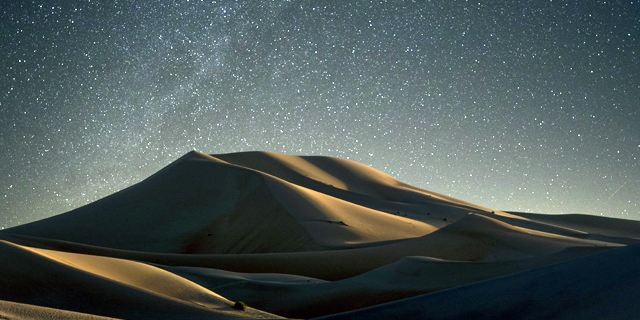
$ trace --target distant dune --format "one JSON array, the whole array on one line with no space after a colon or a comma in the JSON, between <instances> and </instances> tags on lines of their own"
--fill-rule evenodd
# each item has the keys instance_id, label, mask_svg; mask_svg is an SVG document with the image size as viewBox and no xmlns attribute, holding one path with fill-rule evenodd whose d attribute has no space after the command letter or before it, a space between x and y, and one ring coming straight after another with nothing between
<instances>
[{"instance_id":1,"label":"distant dune","mask_svg":"<svg viewBox=\"0 0 640 320\"><path fill-rule=\"evenodd\" d=\"M120 319L299 318L374 319L378 318L489 319L569 319L634 318L640 310L633 301L640 283L640 264L637 243L640 239L640 222L583 215L548 215L498 211L405 184L377 170L352 161L330 157L285 155L267 152L252 152L210 155L192 151L141 182L101 200L57 216L0 231L0 318ZM250 307L243 311L233 308L234 302L242 300Z\"/></svg>"}]
</instances>

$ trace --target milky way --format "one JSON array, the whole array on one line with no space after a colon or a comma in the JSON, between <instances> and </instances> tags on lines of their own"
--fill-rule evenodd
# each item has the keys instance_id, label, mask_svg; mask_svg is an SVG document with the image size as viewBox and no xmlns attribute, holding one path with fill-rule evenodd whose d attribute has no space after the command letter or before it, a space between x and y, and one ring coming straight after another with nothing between
<instances>
[{"instance_id":1,"label":"milky way","mask_svg":"<svg viewBox=\"0 0 640 320\"><path fill-rule=\"evenodd\" d=\"M0 50L0 227L9 227L68 211L134 184L193 149L210 154L257 150L294 154L336 156L368 164L407 183L495 209L550 213L584 213L640 220L640 104L640 4L634 1L198 1L84 1L14 1L2 2Z\"/></svg>"}]
</instances>

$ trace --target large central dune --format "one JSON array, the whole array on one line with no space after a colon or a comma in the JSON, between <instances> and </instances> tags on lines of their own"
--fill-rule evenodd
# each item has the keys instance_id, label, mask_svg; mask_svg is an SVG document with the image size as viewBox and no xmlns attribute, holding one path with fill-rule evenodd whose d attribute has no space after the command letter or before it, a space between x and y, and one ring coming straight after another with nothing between
<instances>
[{"instance_id":1,"label":"large central dune","mask_svg":"<svg viewBox=\"0 0 640 320\"><path fill-rule=\"evenodd\" d=\"M618 299L625 294L631 294L638 277L626 277L640 269L630 247L640 239L640 222L582 215L547 215L497 211L406 184L370 167L349 160L315 156L297 156L260 152L208 155L192 151L143 181L110 196L65 214L0 231L0 318L28 318L32 315L77 319L122 318L132 319L271 318L279 316L292 318L333 317L367 319L383 315L391 318L492 316L489 298L500 301L501 292L512 292L496 310L501 317L530 318L554 318L554 314L531 307L554 301L571 302L564 288L580 281L569 293L589 302L589 313L582 312L580 317L597 319L600 311L605 313L607 297ZM597 276L610 282L606 286L600 281L590 285L585 272L608 257L626 263L623 277ZM452 295L463 297L477 293L482 297L455 300L457 313L429 311L411 305L438 305ZM627 302L615 315L630 315L640 311ZM230 307L240 299L252 307L243 312ZM552 297L530 296L522 292L543 292L547 286ZM563 281L536 281L541 276L561 277ZM603 290L605 298L592 299L589 292Z\"/></svg>"},{"instance_id":2,"label":"large central dune","mask_svg":"<svg viewBox=\"0 0 640 320\"><path fill-rule=\"evenodd\" d=\"M231 154L217 157L191 152L142 182L108 197L67 213L11 229L13 233L121 249L171 253L244 253L312 251L344 246L417 237L436 230L443 222L435 218L412 219L407 216L424 215L432 198L428 192L409 187L378 171L360 164L332 158L322 161L268 153ZM457 204L438 199L434 208L447 208L453 219L466 213L467 209ZM352 173L342 178L337 175L351 170Z\"/></svg>"}]
</instances>

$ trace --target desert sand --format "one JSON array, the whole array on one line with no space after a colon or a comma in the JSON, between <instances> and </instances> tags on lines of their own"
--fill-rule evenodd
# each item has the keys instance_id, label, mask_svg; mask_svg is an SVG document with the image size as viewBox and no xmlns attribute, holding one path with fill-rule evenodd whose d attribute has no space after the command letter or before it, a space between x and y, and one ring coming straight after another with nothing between
<instances>
[{"instance_id":1,"label":"desert sand","mask_svg":"<svg viewBox=\"0 0 640 320\"><path fill-rule=\"evenodd\" d=\"M348 160L327 157L296 156L262 152L209 155L192 151L143 181L94 203L50 218L0 231L0 318L15 319L185 319L278 318L395 319L428 318L447 319L492 318L569 319L634 318L640 309L633 301L640 286L639 221L579 215L551 215L499 211L405 184L373 168ZM244 301L249 307L245 310L233 309L235 301Z\"/></svg>"}]
</instances>

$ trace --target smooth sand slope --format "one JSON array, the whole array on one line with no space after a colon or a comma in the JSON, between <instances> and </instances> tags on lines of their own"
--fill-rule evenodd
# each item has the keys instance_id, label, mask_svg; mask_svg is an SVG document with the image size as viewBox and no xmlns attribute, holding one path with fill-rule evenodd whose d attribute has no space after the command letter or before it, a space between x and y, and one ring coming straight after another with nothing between
<instances>
[{"instance_id":1,"label":"smooth sand slope","mask_svg":"<svg viewBox=\"0 0 640 320\"><path fill-rule=\"evenodd\" d=\"M274 316L254 310L242 312L232 308L232 302L192 282L156 267L133 261L98 256L78 254L19 246L5 241L0 241L0 258L3 262L0 266L0 300L13 301L18 303L117 318L196 319L207 317L252 318L266 318Z\"/></svg>"},{"instance_id":2,"label":"smooth sand slope","mask_svg":"<svg viewBox=\"0 0 640 320\"><path fill-rule=\"evenodd\" d=\"M414 238L362 248L308 252L253 254L179 255L117 250L112 249L86 246L52 240L28 238L17 236L0 236L10 241L26 245L89 254L95 254L126 259L131 259L171 266L190 266L222 269L240 272L257 273L278 273L299 275L328 280L339 280L354 276L397 261L407 256L423 256L452 261L509 261L544 256L570 247L583 246L599 248L620 246L620 244L591 240L579 239L510 226L491 217L474 214L469 214L464 218L437 231L418 238Z\"/></svg>"},{"instance_id":3,"label":"smooth sand slope","mask_svg":"<svg viewBox=\"0 0 640 320\"><path fill-rule=\"evenodd\" d=\"M583 247L569 249L546 257L512 261L478 263L441 260L432 258L412 256L357 276L337 281L326 281L310 278L289 278L269 273L269 278L262 274L236 273L214 269L181 267L163 267L168 270L193 281L232 300L242 300L259 309L293 318L309 318L371 306L382 303L458 286L551 264L607 250Z\"/></svg>"},{"instance_id":4,"label":"smooth sand slope","mask_svg":"<svg viewBox=\"0 0 640 320\"><path fill-rule=\"evenodd\" d=\"M377 170L351 161L327 157L302 157L256 151L212 156L192 151L140 183L91 204L60 215L0 232L0 316L18 318L41 313L81 319L95 316L132 319L249 318L271 317L310 318L335 314L340 317L372 318L372 311L336 314L417 296L421 299L497 277L514 278L560 266L578 268L577 262L624 249L640 240L640 222L581 215L556 216L497 211L407 185ZM381 306L383 314L398 318L422 314L399 302ZM528 296L511 295L504 309L527 313ZM479 305L461 300L455 316L473 314ZM243 300L256 309L240 311L231 308L232 301ZM559 300L569 303L563 292L548 284ZM580 286L590 286L583 278Z\"/></svg>"},{"instance_id":5,"label":"smooth sand slope","mask_svg":"<svg viewBox=\"0 0 640 320\"><path fill-rule=\"evenodd\" d=\"M116 318L105 317L88 314L44 307L6 301L0 301L0 319L45 319L68 320L111 320Z\"/></svg>"},{"instance_id":6,"label":"smooth sand slope","mask_svg":"<svg viewBox=\"0 0 640 320\"><path fill-rule=\"evenodd\" d=\"M491 280L398 301L360 310L329 316L321 319L515 319L637 319L640 309L637 299L640 282L640 245L633 245L570 261Z\"/></svg>"}]
</instances>

